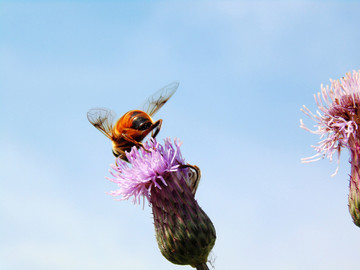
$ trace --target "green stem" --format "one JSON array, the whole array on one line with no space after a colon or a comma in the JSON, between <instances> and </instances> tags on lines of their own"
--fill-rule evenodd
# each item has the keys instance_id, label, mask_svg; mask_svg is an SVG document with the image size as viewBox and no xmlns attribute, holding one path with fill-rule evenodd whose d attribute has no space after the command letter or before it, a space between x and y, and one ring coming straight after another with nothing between
<instances>
[{"instance_id":1,"label":"green stem","mask_svg":"<svg viewBox=\"0 0 360 270\"><path fill-rule=\"evenodd\" d=\"M348 199L349 201L349 211L353 219L354 224L360 227L360 141L357 137L356 139L352 140L350 145L351 155L351 171L349 187L350 190Z\"/></svg>"},{"instance_id":2,"label":"green stem","mask_svg":"<svg viewBox=\"0 0 360 270\"><path fill-rule=\"evenodd\" d=\"M209 269L206 264L207 263L203 263L195 266L197 270L209 270Z\"/></svg>"}]
</instances>

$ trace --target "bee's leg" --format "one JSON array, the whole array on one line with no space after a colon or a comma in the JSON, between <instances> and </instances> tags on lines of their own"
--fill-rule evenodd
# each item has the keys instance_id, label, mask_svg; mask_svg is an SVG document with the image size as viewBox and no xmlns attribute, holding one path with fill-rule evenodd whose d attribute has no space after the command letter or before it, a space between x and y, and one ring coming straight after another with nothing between
<instances>
[{"instance_id":1,"label":"bee's leg","mask_svg":"<svg viewBox=\"0 0 360 270\"><path fill-rule=\"evenodd\" d=\"M159 132L161 128L162 123L162 119L160 119L154 123L151 128L152 130L154 129L156 130L152 131L152 133L151 137L155 138Z\"/></svg>"},{"instance_id":2,"label":"bee's leg","mask_svg":"<svg viewBox=\"0 0 360 270\"><path fill-rule=\"evenodd\" d=\"M142 142L137 141L132 138L128 136L124 133L122 135L123 139L127 140L127 141L132 143L138 148L142 147L146 152L150 152L149 150L145 149L145 148ZM126 155L125 156L126 158Z\"/></svg>"},{"instance_id":3,"label":"bee's leg","mask_svg":"<svg viewBox=\"0 0 360 270\"><path fill-rule=\"evenodd\" d=\"M152 131L151 132L151 137L153 138L157 137L156 136L159 132L161 128L162 123L162 119L160 119L157 121L150 127L148 132ZM150 151L146 149L143 147L144 150L148 152L150 152Z\"/></svg>"},{"instance_id":4,"label":"bee's leg","mask_svg":"<svg viewBox=\"0 0 360 270\"><path fill-rule=\"evenodd\" d=\"M128 136L124 133L121 134L121 135L123 139L124 139L129 142L133 143L134 145L138 147L142 146L143 148L143 144L140 142L139 142Z\"/></svg>"},{"instance_id":5,"label":"bee's leg","mask_svg":"<svg viewBox=\"0 0 360 270\"><path fill-rule=\"evenodd\" d=\"M127 159L125 151L118 149L116 153L113 149L112 151L113 155L117 158L120 158L125 161L128 162L128 159ZM116 165L118 165L116 161L115 160Z\"/></svg>"},{"instance_id":6,"label":"bee's leg","mask_svg":"<svg viewBox=\"0 0 360 270\"><path fill-rule=\"evenodd\" d=\"M126 134L127 128L125 128L124 130L123 128L123 132L121 135L123 139L134 144L137 148L142 147L146 152L150 152L150 151L146 149L141 141L137 141L132 138ZM151 126L151 127L144 131L147 134L149 134L150 130L152 133L151 137L152 136L154 139L156 135L157 135L160 130L161 124L162 124L162 120L161 119L157 121ZM152 130L156 129L155 130L155 131Z\"/></svg>"}]
</instances>

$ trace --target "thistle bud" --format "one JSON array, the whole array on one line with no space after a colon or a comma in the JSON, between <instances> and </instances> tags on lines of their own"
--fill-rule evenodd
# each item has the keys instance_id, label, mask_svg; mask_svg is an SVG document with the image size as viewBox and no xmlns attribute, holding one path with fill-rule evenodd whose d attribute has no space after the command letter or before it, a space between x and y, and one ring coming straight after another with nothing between
<instances>
[{"instance_id":1,"label":"thistle bud","mask_svg":"<svg viewBox=\"0 0 360 270\"><path fill-rule=\"evenodd\" d=\"M133 197L134 203L140 203L141 198L149 200L152 209L157 242L161 252L166 259L175 264L190 265L199 269L208 269L206 265L209 254L215 243L216 237L215 229L210 219L200 207L194 197L200 178L200 170L195 166L186 164L180 153L180 142L174 141L175 147L168 138L162 146L155 139L151 139L150 142L145 143L143 149L134 149L126 155L130 165L122 160L118 159L112 173L114 178L110 180L118 184L120 189L111 193L114 196L121 196L122 200Z\"/></svg>"}]
</instances>

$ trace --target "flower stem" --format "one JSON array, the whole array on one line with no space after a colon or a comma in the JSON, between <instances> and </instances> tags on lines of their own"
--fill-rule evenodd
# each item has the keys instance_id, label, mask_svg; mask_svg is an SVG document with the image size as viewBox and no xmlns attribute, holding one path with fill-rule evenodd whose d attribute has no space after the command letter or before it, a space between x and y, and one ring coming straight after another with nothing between
<instances>
[{"instance_id":1,"label":"flower stem","mask_svg":"<svg viewBox=\"0 0 360 270\"><path fill-rule=\"evenodd\" d=\"M206 264L207 263L203 263L195 266L197 270L209 270L209 269Z\"/></svg>"},{"instance_id":2,"label":"flower stem","mask_svg":"<svg viewBox=\"0 0 360 270\"><path fill-rule=\"evenodd\" d=\"M351 155L351 171L349 189L350 189L348 198L349 204L349 211L352 217L353 221L356 226L360 227L360 138L355 138L357 139L352 140L350 145Z\"/></svg>"}]
</instances>

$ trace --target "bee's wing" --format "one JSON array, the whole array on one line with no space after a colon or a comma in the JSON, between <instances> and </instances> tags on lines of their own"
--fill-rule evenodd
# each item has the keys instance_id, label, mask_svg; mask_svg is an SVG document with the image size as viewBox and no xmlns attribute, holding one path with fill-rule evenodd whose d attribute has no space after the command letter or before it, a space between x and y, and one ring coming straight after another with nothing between
<instances>
[{"instance_id":1,"label":"bee's wing","mask_svg":"<svg viewBox=\"0 0 360 270\"><path fill-rule=\"evenodd\" d=\"M93 125L99 130L106 136L110 139L111 139L112 135L112 130L115 117L115 113L112 111L108 109L104 108L93 108L88 111L87 116L89 122Z\"/></svg>"},{"instance_id":2,"label":"bee's wing","mask_svg":"<svg viewBox=\"0 0 360 270\"><path fill-rule=\"evenodd\" d=\"M179 85L179 81L175 81L165 86L152 95L146 102L143 106L143 111L144 111L151 116L152 116L169 100L176 91Z\"/></svg>"}]
</instances>

